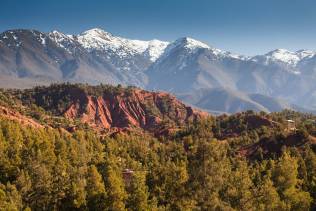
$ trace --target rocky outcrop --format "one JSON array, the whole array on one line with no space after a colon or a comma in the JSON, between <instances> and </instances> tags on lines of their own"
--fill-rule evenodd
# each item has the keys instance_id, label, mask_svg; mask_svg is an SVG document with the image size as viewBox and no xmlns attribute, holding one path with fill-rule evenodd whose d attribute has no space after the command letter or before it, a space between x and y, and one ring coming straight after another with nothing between
<instances>
[{"instance_id":1,"label":"rocky outcrop","mask_svg":"<svg viewBox=\"0 0 316 211\"><path fill-rule=\"evenodd\" d=\"M0 117L18 122L23 125L32 126L30 127L39 128L44 128L44 126L43 126L31 118L27 117L23 115L18 112L6 107L2 106L0 106Z\"/></svg>"},{"instance_id":2,"label":"rocky outcrop","mask_svg":"<svg viewBox=\"0 0 316 211\"><path fill-rule=\"evenodd\" d=\"M68 108L64 113L64 116L70 119L80 119L82 123L86 123L92 127L99 130L125 130L138 129L140 128L156 134L168 133L180 127L186 123L195 121L200 118L206 117L208 114L204 112L196 110L184 104L168 93L158 92L150 92L134 88L129 90L125 89L117 92L105 92L99 96L86 94L85 99L74 99Z\"/></svg>"}]
</instances>

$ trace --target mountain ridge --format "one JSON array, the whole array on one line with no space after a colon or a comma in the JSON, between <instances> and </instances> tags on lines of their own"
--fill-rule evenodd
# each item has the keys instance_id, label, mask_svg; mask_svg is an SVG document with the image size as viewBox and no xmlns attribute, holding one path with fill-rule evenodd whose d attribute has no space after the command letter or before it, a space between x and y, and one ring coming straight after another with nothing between
<instances>
[{"instance_id":1,"label":"mountain ridge","mask_svg":"<svg viewBox=\"0 0 316 211\"><path fill-rule=\"evenodd\" d=\"M316 77L316 53L308 50L300 50L293 52L282 49L276 49L265 54L251 57L235 54L215 48L209 45L189 37L180 38L173 42L168 42L157 40L144 41L138 40L133 40L114 35L101 29L95 28L76 35L67 35L55 30L48 33L44 33L34 30L9 30L0 34L0 86L8 88L22 88L48 84L55 82L74 82L94 84L101 83L131 85L152 90L162 90L177 94L181 94L201 89L224 88L247 94L259 94L274 98L281 98L293 104L310 109L316 109L316 87L313 83Z\"/></svg>"}]
</instances>

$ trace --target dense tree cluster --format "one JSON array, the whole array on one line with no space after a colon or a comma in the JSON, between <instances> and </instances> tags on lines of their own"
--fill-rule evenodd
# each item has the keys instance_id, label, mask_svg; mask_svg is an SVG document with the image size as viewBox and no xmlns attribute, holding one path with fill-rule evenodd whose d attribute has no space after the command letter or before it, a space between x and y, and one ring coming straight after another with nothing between
<instances>
[{"instance_id":1,"label":"dense tree cluster","mask_svg":"<svg viewBox=\"0 0 316 211\"><path fill-rule=\"evenodd\" d=\"M235 150L230 145L230 140L217 140L213 132L214 128L205 125L216 125L215 120L210 120L190 127L170 140L165 139L159 140L145 134L141 136L132 134L118 135L114 137L100 138L91 131L79 130L72 134L59 129L36 129L22 125L1 118L0 128L0 210L70 210L74 209L83 210L218 210L304 210L315 208L316 190L316 154L308 145L300 149L292 148L283 149L282 154L273 158L258 160L248 160L243 157L236 156ZM127 175L125 170L129 170Z\"/></svg>"}]
</instances>

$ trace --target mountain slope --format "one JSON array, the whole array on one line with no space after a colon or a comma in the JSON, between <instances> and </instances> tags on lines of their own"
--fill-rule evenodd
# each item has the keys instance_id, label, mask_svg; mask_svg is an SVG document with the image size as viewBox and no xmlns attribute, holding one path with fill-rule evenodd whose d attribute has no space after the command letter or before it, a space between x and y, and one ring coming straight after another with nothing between
<instances>
[{"instance_id":1,"label":"mountain slope","mask_svg":"<svg viewBox=\"0 0 316 211\"><path fill-rule=\"evenodd\" d=\"M76 46L77 52L74 54L58 45L47 35L38 31L28 30L16 30L12 31L8 31L1 34L0 48L2 52L0 58L0 63L6 65L1 65L0 70L2 78L7 77L17 80L33 81L33 85L39 81L41 83L50 83L56 81L84 81L90 83L95 83L98 81L103 81L109 83L113 83L117 81L112 72L110 71L114 69L109 66L108 68L96 61L92 60L91 56L86 53L80 46ZM23 84L6 83L3 79L0 84L5 84L12 87L23 86ZM93 64L94 68L90 68Z\"/></svg>"},{"instance_id":2,"label":"mountain slope","mask_svg":"<svg viewBox=\"0 0 316 211\"><path fill-rule=\"evenodd\" d=\"M0 35L0 70L1 74L0 83L2 87L25 87L40 84L46 84L57 81L62 81L83 82L93 84L103 83L116 84L130 84L142 87L146 80L145 69L158 58L168 43L156 40L146 41L131 40L114 36L100 29L91 29L77 36L73 35L66 35L58 31L54 31L47 34L33 30L12 30L4 32ZM13 83L5 83L5 80L9 80ZM20 81L25 82L20 85Z\"/></svg>"},{"instance_id":3,"label":"mountain slope","mask_svg":"<svg viewBox=\"0 0 316 211\"><path fill-rule=\"evenodd\" d=\"M314 103L306 103L299 98L311 90L315 90L316 88L313 82L316 77L315 73L316 67L316 57L314 52L303 50L295 52L291 52L280 49L261 56L249 57L239 56L204 45L195 45L194 48L189 48L191 39L181 39L175 42L181 44L175 45L170 44L163 55L150 67L147 73L149 78L148 88L164 90L179 94L206 88L221 88L233 90L246 93L256 93L275 98L282 98L292 104L296 104L305 107L314 108ZM314 99L313 94L308 97ZM315 100L308 100L310 102Z\"/></svg>"},{"instance_id":4,"label":"mountain slope","mask_svg":"<svg viewBox=\"0 0 316 211\"><path fill-rule=\"evenodd\" d=\"M240 92L228 89L218 88L214 88L210 89L201 89L194 91L190 93L183 94L179 94L177 97L185 102L198 107L214 113L223 112L231 113L243 111L247 110L262 111L268 112L275 111L280 111L284 109L291 109L292 107L284 101L270 97L258 94L247 94Z\"/></svg>"},{"instance_id":5,"label":"mountain slope","mask_svg":"<svg viewBox=\"0 0 316 211\"><path fill-rule=\"evenodd\" d=\"M189 38L181 38L170 44L166 49L163 55L149 68L147 72L149 79L148 87L154 89L162 89L176 93L189 91L193 89L217 87L220 86L230 86L234 89L233 74L227 70L225 68L221 63L229 59L233 60L242 60L245 58L234 55L209 46L196 40Z\"/></svg>"}]
</instances>

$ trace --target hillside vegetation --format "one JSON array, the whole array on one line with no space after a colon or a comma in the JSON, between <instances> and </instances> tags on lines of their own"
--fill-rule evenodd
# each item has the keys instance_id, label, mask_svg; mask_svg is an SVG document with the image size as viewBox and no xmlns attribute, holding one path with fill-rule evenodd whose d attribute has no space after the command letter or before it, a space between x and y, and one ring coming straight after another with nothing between
<instances>
[{"instance_id":1,"label":"hillside vegetation","mask_svg":"<svg viewBox=\"0 0 316 211\"><path fill-rule=\"evenodd\" d=\"M164 93L152 93L132 87L125 88L102 85L96 87L79 84L63 84L24 90L1 90L0 98L0 210L167 210L316 210L316 116L286 110L278 113L258 113L250 111L230 115L212 116L184 105L174 97ZM108 126L103 123L98 112L92 112L102 97L103 105L98 107L114 121L107 119ZM294 120L296 129L288 129L288 119ZM69 115L69 108L76 108L74 112Z\"/></svg>"}]
</instances>

